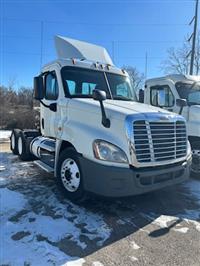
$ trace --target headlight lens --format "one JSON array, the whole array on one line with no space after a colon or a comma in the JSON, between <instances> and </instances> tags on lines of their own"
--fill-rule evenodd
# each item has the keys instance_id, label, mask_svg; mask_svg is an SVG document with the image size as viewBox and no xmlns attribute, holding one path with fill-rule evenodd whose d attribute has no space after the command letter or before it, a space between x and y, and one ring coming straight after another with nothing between
<instances>
[{"instance_id":1,"label":"headlight lens","mask_svg":"<svg viewBox=\"0 0 200 266\"><path fill-rule=\"evenodd\" d=\"M190 156L192 153L191 145L189 141L188 140L187 151L187 156Z\"/></svg>"},{"instance_id":2,"label":"headlight lens","mask_svg":"<svg viewBox=\"0 0 200 266\"><path fill-rule=\"evenodd\" d=\"M128 163L128 160L126 155L124 151L123 151L118 147L108 142L101 140L95 140L93 144L93 148L94 154L96 159L107 161L119 163Z\"/></svg>"}]
</instances>

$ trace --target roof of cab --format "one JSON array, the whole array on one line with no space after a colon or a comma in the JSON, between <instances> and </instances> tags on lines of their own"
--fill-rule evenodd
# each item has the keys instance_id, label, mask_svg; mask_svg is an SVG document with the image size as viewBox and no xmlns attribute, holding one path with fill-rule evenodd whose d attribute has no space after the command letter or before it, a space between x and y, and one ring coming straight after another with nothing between
<instances>
[{"instance_id":1,"label":"roof of cab","mask_svg":"<svg viewBox=\"0 0 200 266\"><path fill-rule=\"evenodd\" d=\"M166 79L171 80L175 83L178 82L186 80L190 80L192 81L199 82L200 80L200 76L195 75L191 75L175 74L170 74L172 75L168 75L161 77L149 79L145 82L148 83L149 83Z\"/></svg>"}]
</instances>

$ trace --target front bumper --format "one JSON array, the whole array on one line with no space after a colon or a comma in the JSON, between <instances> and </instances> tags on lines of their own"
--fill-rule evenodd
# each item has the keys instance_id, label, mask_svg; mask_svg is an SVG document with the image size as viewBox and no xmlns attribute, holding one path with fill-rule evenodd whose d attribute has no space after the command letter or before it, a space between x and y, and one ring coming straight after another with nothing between
<instances>
[{"instance_id":1,"label":"front bumper","mask_svg":"<svg viewBox=\"0 0 200 266\"><path fill-rule=\"evenodd\" d=\"M171 165L167 165L160 167L154 167L142 168L140 169L131 167L129 168L125 168L110 166L106 166L87 159L81 156L80 162L83 174L84 188L86 191L94 193L102 196L109 197L120 197L131 196L145 193L151 191L160 189L170 185L178 184L188 179L190 174L191 158L183 162Z\"/></svg>"}]
</instances>

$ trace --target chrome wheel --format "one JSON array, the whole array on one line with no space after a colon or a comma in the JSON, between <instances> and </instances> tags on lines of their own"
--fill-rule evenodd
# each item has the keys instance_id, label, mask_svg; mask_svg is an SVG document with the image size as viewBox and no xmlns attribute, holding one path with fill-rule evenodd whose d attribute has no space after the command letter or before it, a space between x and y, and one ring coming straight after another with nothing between
<instances>
[{"instance_id":1,"label":"chrome wheel","mask_svg":"<svg viewBox=\"0 0 200 266\"><path fill-rule=\"evenodd\" d=\"M11 147L13 151L15 148L15 137L14 132L11 137Z\"/></svg>"},{"instance_id":2,"label":"chrome wheel","mask_svg":"<svg viewBox=\"0 0 200 266\"><path fill-rule=\"evenodd\" d=\"M20 136L18 139L18 151L19 155L22 155L22 148L23 150L22 143L22 139Z\"/></svg>"},{"instance_id":3,"label":"chrome wheel","mask_svg":"<svg viewBox=\"0 0 200 266\"><path fill-rule=\"evenodd\" d=\"M65 160L64 160L61 167L61 179L64 186L69 192L74 192L79 188L80 182L80 172L79 168L77 164L73 159L69 158Z\"/></svg>"},{"instance_id":4,"label":"chrome wheel","mask_svg":"<svg viewBox=\"0 0 200 266\"><path fill-rule=\"evenodd\" d=\"M191 169L192 167L192 172L197 173L195 174L200 174L200 150L192 150L192 165Z\"/></svg>"}]
</instances>

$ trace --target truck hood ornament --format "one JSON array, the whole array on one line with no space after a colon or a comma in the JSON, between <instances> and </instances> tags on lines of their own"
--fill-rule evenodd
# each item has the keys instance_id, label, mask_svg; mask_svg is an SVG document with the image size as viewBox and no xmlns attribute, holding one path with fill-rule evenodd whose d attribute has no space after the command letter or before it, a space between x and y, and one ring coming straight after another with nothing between
<instances>
[{"instance_id":1,"label":"truck hood ornament","mask_svg":"<svg viewBox=\"0 0 200 266\"><path fill-rule=\"evenodd\" d=\"M106 49L100 46L81 41L73 39L60 36L55 36L55 45L57 53L58 58L63 59L69 58L84 59L88 60L102 63L106 64L113 65L112 59L110 57Z\"/></svg>"}]
</instances>

